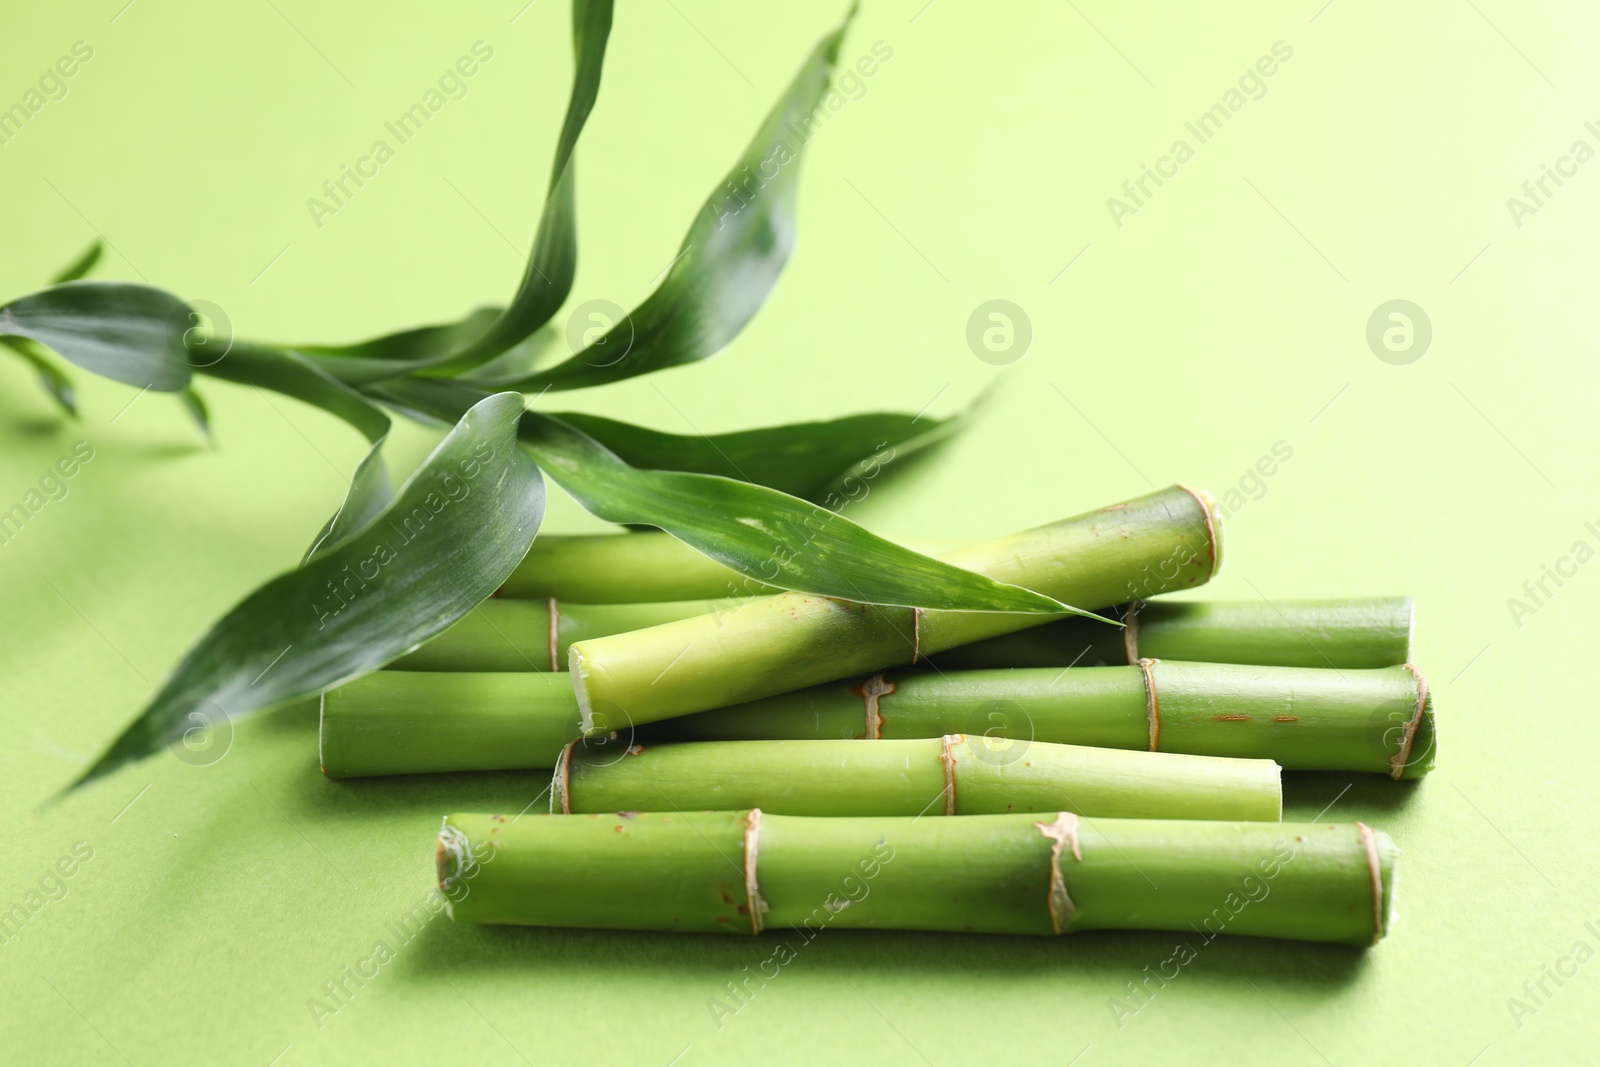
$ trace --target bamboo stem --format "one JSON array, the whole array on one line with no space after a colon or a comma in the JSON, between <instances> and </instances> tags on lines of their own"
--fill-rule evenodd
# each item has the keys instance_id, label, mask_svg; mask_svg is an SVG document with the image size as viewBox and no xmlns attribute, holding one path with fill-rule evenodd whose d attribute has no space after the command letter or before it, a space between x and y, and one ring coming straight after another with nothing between
<instances>
[{"instance_id":1,"label":"bamboo stem","mask_svg":"<svg viewBox=\"0 0 1600 1067\"><path fill-rule=\"evenodd\" d=\"M554 599L586 604L626 604L644 602L717 599L780 592L723 566L667 534L655 531L620 534L574 535L540 535L528 553L501 588L502 597Z\"/></svg>"},{"instance_id":2,"label":"bamboo stem","mask_svg":"<svg viewBox=\"0 0 1600 1067\"><path fill-rule=\"evenodd\" d=\"M1163 659L1340 669L1396 666L1409 660L1413 613L1410 598L1256 602L1134 601L1133 623L1120 629L1075 616L927 656L927 662L943 671L1019 667L1057 667L1136 663L1140 655ZM738 599L592 604L495 598L485 602L451 628L393 664L388 669L444 671L565 671L571 644L713 612L728 612L744 602ZM1128 604L1103 610L1108 619L1126 620ZM550 614L556 613L556 642L552 656Z\"/></svg>"},{"instance_id":3,"label":"bamboo stem","mask_svg":"<svg viewBox=\"0 0 1600 1067\"><path fill-rule=\"evenodd\" d=\"M764 697L838 678L917 661L922 655L1049 621L1038 615L930 611L858 604L790 593L751 600L731 609L614 636L575 642L569 659L585 732L604 732ZM1003 581L1021 585L1070 604L1100 604L1194 586L1210 579L1220 561L1219 524L1208 497L1174 486L1139 499L946 555L949 561Z\"/></svg>"},{"instance_id":4,"label":"bamboo stem","mask_svg":"<svg viewBox=\"0 0 1600 1067\"><path fill-rule=\"evenodd\" d=\"M554 771L551 811L561 813L654 809L725 810L759 807L770 813L821 816L872 815L959 815L1068 810L1081 815L1127 818L1275 821L1281 819L1280 769L1273 761L1127 751L954 734L945 737L864 744L851 740L730 741L652 745L587 745L576 741L565 747Z\"/></svg>"},{"instance_id":5,"label":"bamboo stem","mask_svg":"<svg viewBox=\"0 0 1600 1067\"><path fill-rule=\"evenodd\" d=\"M1417 779L1433 768L1436 742L1432 698L1421 675L1409 667L1338 671L1153 661L1147 675L1140 666L938 673L908 670L826 685L659 723L621 735L624 742L808 739L911 739L962 733L975 737L1139 750L1149 749L1153 733L1159 751L1272 760L1289 770L1343 770ZM329 691L324 697L321 733L324 772L331 777L458 770L551 767L562 747L579 735L576 697L561 675L377 672Z\"/></svg>"},{"instance_id":6,"label":"bamboo stem","mask_svg":"<svg viewBox=\"0 0 1600 1067\"><path fill-rule=\"evenodd\" d=\"M1434 767L1436 744L1432 696L1424 678L1412 665L1346 671L1144 660L1143 666L934 673L913 670L880 674L864 681L834 683L650 725L632 735L638 742L792 738L932 738L955 731L1044 742L1273 760L1287 770L1333 770L1383 773L1397 779L1421 777Z\"/></svg>"},{"instance_id":7,"label":"bamboo stem","mask_svg":"<svg viewBox=\"0 0 1600 1067\"><path fill-rule=\"evenodd\" d=\"M578 734L577 707L565 675L545 673L437 673L380 671L324 693L319 734L319 755L323 774L331 778L413 773L550 767L565 744Z\"/></svg>"},{"instance_id":8,"label":"bamboo stem","mask_svg":"<svg viewBox=\"0 0 1600 1067\"><path fill-rule=\"evenodd\" d=\"M701 600L605 604L568 603L554 599L526 600L492 598L482 603L453 626L389 666L391 670L428 671L565 671L571 645L578 641L653 626L735 606L736 601Z\"/></svg>"},{"instance_id":9,"label":"bamboo stem","mask_svg":"<svg viewBox=\"0 0 1600 1067\"><path fill-rule=\"evenodd\" d=\"M1136 663L1141 658L1319 668L1375 668L1402 664L1410 660L1414 612L1410 598L1369 598L1365 599L1255 602L1137 601L1105 610L1105 614L1127 623L1117 632L1080 617L1061 619L1039 627L960 646L930 657L930 662L942 670Z\"/></svg>"},{"instance_id":10,"label":"bamboo stem","mask_svg":"<svg viewBox=\"0 0 1600 1067\"><path fill-rule=\"evenodd\" d=\"M1085 819L1070 813L979 815L950 820L879 816L842 818L772 815L751 811L556 816L448 815L435 852L440 887L453 918L459 922L744 934L791 926L812 937L823 928L867 928L1049 935L1100 929L1176 930L1194 952L1222 933L1368 945L1381 938L1390 922L1397 850L1388 836L1358 823L1341 825Z\"/></svg>"}]
</instances>

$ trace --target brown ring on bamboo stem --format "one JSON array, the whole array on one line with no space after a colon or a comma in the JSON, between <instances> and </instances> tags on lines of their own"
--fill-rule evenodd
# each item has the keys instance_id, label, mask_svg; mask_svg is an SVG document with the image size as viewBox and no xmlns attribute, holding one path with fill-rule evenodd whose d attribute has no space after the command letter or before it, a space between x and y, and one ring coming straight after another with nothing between
<instances>
[{"instance_id":1,"label":"brown ring on bamboo stem","mask_svg":"<svg viewBox=\"0 0 1600 1067\"><path fill-rule=\"evenodd\" d=\"M1138 654L1139 614L1144 602L1136 599L1127 603L1123 617L1123 643L1127 664L1137 664L1140 658Z\"/></svg>"},{"instance_id":2,"label":"brown ring on bamboo stem","mask_svg":"<svg viewBox=\"0 0 1600 1067\"><path fill-rule=\"evenodd\" d=\"M1372 888L1373 926L1372 944L1376 944L1384 935L1383 912L1383 887L1380 863L1375 835L1371 828L1358 820L1355 824L1365 850Z\"/></svg>"},{"instance_id":3,"label":"brown ring on bamboo stem","mask_svg":"<svg viewBox=\"0 0 1600 1067\"><path fill-rule=\"evenodd\" d=\"M559 614L558 604L556 598L550 596L547 600L548 623L547 628L547 638L550 667L551 672L558 672L560 668L558 652Z\"/></svg>"},{"instance_id":4,"label":"brown ring on bamboo stem","mask_svg":"<svg viewBox=\"0 0 1600 1067\"><path fill-rule=\"evenodd\" d=\"M1177 487L1190 495L1200 504L1203 513L1207 544L1211 562L1208 577L1214 577L1220 569L1222 558L1219 525L1215 511L1216 505L1209 493L1178 483Z\"/></svg>"},{"instance_id":5,"label":"brown ring on bamboo stem","mask_svg":"<svg viewBox=\"0 0 1600 1067\"><path fill-rule=\"evenodd\" d=\"M760 934L764 926L763 913L766 907L760 896L757 875L760 823L762 814L759 808L753 808L746 814L743 841L743 869L746 897L746 904L749 914L752 934Z\"/></svg>"},{"instance_id":6,"label":"brown ring on bamboo stem","mask_svg":"<svg viewBox=\"0 0 1600 1067\"><path fill-rule=\"evenodd\" d=\"M555 795L552 802L559 801L561 814L571 814L570 801L570 766L573 747L580 742L575 740L564 746L558 758L553 777L552 785Z\"/></svg>"},{"instance_id":7,"label":"brown ring on bamboo stem","mask_svg":"<svg viewBox=\"0 0 1600 1067\"><path fill-rule=\"evenodd\" d=\"M885 679L884 673L880 672L866 679L856 690L864 699L866 727L864 737L869 740L881 739L881 729L884 722L880 712L880 698L896 691L896 686Z\"/></svg>"},{"instance_id":8,"label":"brown ring on bamboo stem","mask_svg":"<svg viewBox=\"0 0 1600 1067\"><path fill-rule=\"evenodd\" d=\"M1041 834L1052 841L1050 890L1046 901L1053 935L1063 934L1065 923L1075 909L1075 905L1068 894L1062 869L1062 855L1064 846L1069 846L1074 859L1081 863L1082 857L1078 835L1079 817L1071 812L1059 812L1052 823L1038 822L1034 824Z\"/></svg>"},{"instance_id":9,"label":"brown ring on bamboo stem","mask_svg":"<svg viewBox=\"0 0 1600 1067\"><path fill-rule=\"evenodd\" d=\"M943 768L945 783L945 815L953 817L956 813L956 758L953 745L965 743L965 734L943 735L940 754L940 758Z\"/></svg>"},{"instance_id":10,"label":"brown ring on bamboo stem","mask_svg":"<svg viewBox=\"0 0 1600 1067\"><path fill-rule=\"evenodd\" d=\"M1400 747L1389 759L1390 775L1393 780L1401 779L1410 760L1416 732L1427 707L1429 692L1426 680L1413 664L1408 662L1402 666L1413 675L1417 689L1416 703L1413 715L1404 727Z\"/></svg>"},{"instance_id":11,"label":"brown ring on bamboo stem","mask_svg":"<svg viewBox=\"0 0 1600 1067\"><path fill-rule=\"evenodd\" d=\"M1160 661L1156 659L1142 658L1136 662L1141 671L1145 689L1148 730L1148 750L1152 752L1159 751L1160 729L1159 702L1152 668Z\"/></svg>"}]
</instances>

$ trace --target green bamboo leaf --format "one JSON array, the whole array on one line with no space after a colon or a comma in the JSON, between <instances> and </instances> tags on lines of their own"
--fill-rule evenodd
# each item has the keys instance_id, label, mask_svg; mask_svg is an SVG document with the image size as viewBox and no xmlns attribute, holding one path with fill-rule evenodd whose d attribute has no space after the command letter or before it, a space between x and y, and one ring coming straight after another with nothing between
<instances>
[{"instance_id":1,"label":"green bamboo leaf","mask_svg":"<svg viewBox=\"0 0 1600 1067\"><path fill-rule=\"evenodd\" d=\"M376 443L388 433L392 420L368 399L294 351L236 340L220 355L207 355L211 362L195 367L203 374L236 383L268 389L309 403L341 418L362 433L371 442Z\"/></svg>"},{"instance_id":2,"label":"green bamboo leaf","mask_svg":"<svg viewBox=\"0 0 1600 1067\"><path fill-rule=\"evenodd\" d=\"M71 378L32 342L20 337L0 337L0 343L20 357L32 367L38 375L43 388L51 395L70 416L77 417L76 394Z\"/></svg>"},{"instance_id":3,"label":"green bamboo leaf","mask_svg":"<svg viewBox=\"0 0 1600 1067\"><path fill-rule=\"evenodd\" d=\"M727 344L759 310L788 259L795 241L795 205L800 157L806 140L802 127L827 91L844 32L855 13L854 5L842 22L819 42L724 181L720 183L692 225L662 283L641 305L587 348L552 368L499 383L500 387L532 392L596 386L707 358Z\"/></svg>"},{"instance_id":4,"label":"green bamboo leaf","mask_svg":"<svg viewBox=\"0 0 1600 1067\"><path fill-rule=\"evenodd\" d=\"M900 413L875 413L712 435L675 435L589 414L552 413L556 417L588 435L631 466L654 470L670 470L715 475L762 485L802 499L833 504L860 496L862 485L878 477L892 463L948 437L966 424L967 412L943 420Z\"/></svg>"},{"instance_id":5,"label":"green bamboo leaf","mask_svg":"<svg viewBox=\"0 0 1600 1067\"><path fill-rule=\"evenodd\" d=\"M394 377L438 361L461 349L498 319L502 313L500 308L482 306L456 322L414 328L348 345L296 345L293 349L330 374L349 384L358 385Z\"/></svg>"},{"instance_id":6,"label":"green bamboo leaf","mask_svg":"<svg viewBox=\"0 0 1600 1067\"><path fill-rule=\"evenodd\" d=\"M365 436L372 447L356 468L344 502L317 535L307 552L306 562L334 548L363 527L390 504L393 494L381 451L392 423L389 417L371 401L296 352L245 342L234 342L213 362L199 368L203 374L238 383L272 390L313 405L342 418ZM457 417L472 405L461 404ZM478 393L473 402L488 394Z\"/></svg>"},{"instance_id":7,"label":"green bamboo leaf","mask_svg":"<svg viewBox=\"0 0 1600 1067\"><path fill-rule=\"evenodd\" d=\"M0 308L0 335L18 335L37 341L71 362L93 372L130 385L162 391L181 391L188 383L192 374L184 339L194 320L190 307L169 293L145 286L119 282L73 281L28 294Z\"/></svg>"},{"instance_id":8,"label":"green bamboo leaf","mask_svg":"<svg viewBox=\"0 0 1600 1067\"><path fill-rule=\"evenodd\" d=\"M55 285L78 280L84 277L98 264L103 252L103 244L97 239L89 245L77 258L52 277L50 284Z\"/></svg>"},{"instance_id":9,"label":"green bamboo leaf","mask_svg":"<svg viewBox=\"0 0 1600 1067\"><path fill-rule=\"evenodd\" d=\"M765 487L713 475L646 470L630 466L589 436L557 418L529 411L522 420L521 438L549 475L590 512L610 522L659 527L711 558L761 583L853 601L943 610L1093 614L905 549L872 534L843 516Z\"/></svg>"},{"instance_id":10,"label":"green bamboo leaf","mask_svg":"<svg viewBox=\"0 0 1600 1067\"><path fill-rule=\"evenodd\" d=\"M458 322L410 330L347 346L300 346L299 350L316 358L329 372L352 384L364 384L415 372L433 376L450 377L514 351L553 316L569 295L577 261L573 152L597 98L613 14L613 0L573 0L572 31L575 62L574 78L534 244L517 291L505 309L481 308Z\"/></svg>"},{"instance_id":11,"label":"green bamboo leaf","mask_svg":"<svg viewBox=\"0 0 1600 1067\"><path fill-rule=\"evenodd\" d=\"M392 506L338 547L273 580L245 598L206 633L180 663L145 710L69 788L76 787L160 750L197 724L220 726L228 719L311 695L383 665L448 627L493 592L525 554L543 515L544 489L538 468L515 441L523 397L501 392L474 405L403 487Z\"/></svg>"},{"instance_id":12,"label":"green bamboo leaf","mask_svg":"<svg viewBox=\"0 0 1600 1067\"><path fill-rule=\"evenodd\" d=\"M340 507L319 532L308 549L302 563L308 562L335 549L352 535L362 529L386 509L393 500L393 490L381 452L387 438L379 438L358 465L352 477L351 485Z\"/></svg>"},{"instance_id":13,"label":"green bamboo leaf","mask_svg":"<svg viewBox=\"0 0 1600 1067\"><path fill-rule=\"evenodd\" d=\"M516 345L546 323L564 303L570 291L576 267L576 244L573 153L597 97L613 15L613 0L573 0L572 29L575 64L573 84L552 167L547 194L532 252L517 292L497 321L461 352L430 367L425 373L448 376L481 364Z\"/></svg>"},{"instance_id":14,"label":"green bamboo leaf","mask_svg":"<svg viewBox=\"0 0 1600 1067\"><path fill-rule=\"evenodd\" d=\"M208 440L211 436L209 410L204 400L197 390L191 385L180 392L179 397L185 409L196 423L200 431Z\"/></svg>"}]
</instances>

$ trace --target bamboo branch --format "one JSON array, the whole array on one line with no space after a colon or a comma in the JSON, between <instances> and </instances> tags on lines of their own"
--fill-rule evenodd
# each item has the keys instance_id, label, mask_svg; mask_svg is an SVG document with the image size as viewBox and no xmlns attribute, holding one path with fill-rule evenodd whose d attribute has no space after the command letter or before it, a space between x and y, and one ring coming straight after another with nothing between
<instances>
[{"instance_id":1,"label":"bamboo branch","mask_svg":"<svg viewBox=\"0 0 1600 1067\"><path fill-rule=\"evenodd\" d=\"M1054 667L1134 664L1141 658L1337 669L1386 667L1409 662L1415 614L1409 597L1324 600L1224 602L1136 601L1105 610L1106 615L1126 623L1118 632L1081 618L1070 618L950 649L929 658L941 671L1007 667Z\"/></svg>"},{"instance_id":2,"label":"bamboo branch","mask_svg":"<svg viewBox=\"0 0 1600 1067\"><path fill-rule=\"evenodd\" d=\"M1133 620L1120 629L1075 616L926 656L927 663L943 671L1019 667L1054 667L1132 664L1141 658L1343 669L1400 665L1409 661L1414 609L1408 597L1258 602L1152 601L1104 609L1102 614L1119 621ZM566 670L570 644L712 612L729 612L743 603L740 599L592 604L493 598L444 633L392 665L389 669L479 671ZM550 658L550 612L557 616L556 656Z\"/></svg>"},{"instance_id":3,"label":"bamboo branch","mask_svg":"<svg viewBox=\"0 0 1600 1067\"><path fill-rule=\"evenodd\" d=\"M1135 752L952 734L944 737L863 744L853 740L727 741L657 745L588 745L574 741L564 749L554 771L551 811L561 813L654 809L717 810L756 807L771 813L822 816L871 815L959 815L1067 810L1078 814L1103 817L1275 821L1281 818L1280 768L1270 760Z\"/></svg>"},{"instance_id":4,"label":"bamboo branch","mask_svg":"<svg viewBox=\"0 0 1600 1067\"><path fill-rule=\"evenodd\" d=\"M624 604L661 601L702 600L780 592L737 573L665 533L643 532L622 534L541 535L501 589L502 597L553 599L588 604Z\"/></svg>"},{"instance_id":5,"label":"bamboo branch","mask_svg":"<svg viewBox=\"0 0 1600 1067\"><path fill-rule=\"evenodd\" d=\"M435 855L440 887L456 922L745 934L793 926L811 937L821 929L898 929L1048 935L1103 929L1177 930L1192 947L1223 933L1369 945L1382 937L1390 921L1397 850L1389 838L1359 823L1340 825L1084 819L1070 813L978 815L957 819L894 817L818 818L753 811L518 817L460 814L445 818Z\"/></svg>"},{"instance_id":6,"label":"bamboo branch","mask_svg":"<svg viewBox=\"0 0 1600 1067\"><path fill-rule=\"evenodd\" d=\"M544 600L487 599L454 626L388 666L393 670L426 671L565 671L571 645L578 641L625 632L733 607L738 601L697 600L608 604L569 603L552 597Z\"/></svg>"},{"instance_id":7,"label":"bamboo branch","mask_svg":"<svg viewBox=\"0 0 1600 1067\"><path fill-rule=\"evenodd\" d=\"M807 739L909 739L963 733L976 737L1139 750L1150 748L1152 735L1160 751L1273 760L1289 770L1343 770L1419 778L1434 766L1435 733L1432 697L1420 675L1410 667L1338 671L1152 661L1147 675L1139 666L939 673L907 670L825 685L659 723L621 735L624 742ZM321 732L324 772L331 777L438 771L551 767L562 747L579 735L577 703L564 675L381 672L357 680L325 694Z\"/></svg>"},{"instance_id":8,"label":"bamboo branch","mask_svg":"<svg viewBox=\"0 0 1600 1067\"><path fill-rule=\"evenodd\" d=\"M1049 621L1048 616L1001 613L931 611L858 604L792 593L750 600L736 608L637 631L574 643L569 658L585 732L605 732L781 693L841 677L913 662L930 653ZM1139 499L946 555L948 561L1071 604L1100 604L1200 585L1211 577L1220 561L1219 525L1208 497L1176 486Z\"/></svg>"}]
</instances>

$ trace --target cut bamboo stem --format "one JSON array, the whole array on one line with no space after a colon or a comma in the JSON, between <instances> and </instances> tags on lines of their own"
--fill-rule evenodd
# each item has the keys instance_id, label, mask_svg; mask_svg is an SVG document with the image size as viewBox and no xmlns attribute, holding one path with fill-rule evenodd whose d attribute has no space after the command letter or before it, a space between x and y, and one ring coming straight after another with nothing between
<instances>
[{"instance_id":1,"label":"cut bamboo stem","mask_svg":"<svg viewBox=\"0 0 1600 1067\"><path fill-rule=\"evenodd\" d=\"M862 681L835 683L654 724L631 734L639 742L792 738L932 738L951 732L1090 746L1274 760L1287 770L1330 770L1381 773L1396 779L1421 777L1434 767L1436 744L1432 696L1424 677L1412 665L1345 671L1145 660L1134 666L937 673L911 670L880 674Z\"/></svg>"},{"instance_id":2,"label":"cut bamboo stem","mask_svg":"<svg viewBox=\"0 0 1600 1067\"><path fill-rule=\"evenodd\" d=\"M1410 661L1415 610L1409 597L1265 602L1137 601L1105 610L1105 614L1126 624L1116 631L1079 616L953 648L930 657L930 662L943 671L1005 667L1053 667L1136 664L1140 658L1338 669L1363 669L1399 665Z\"/></svg>"},{"instance_id":3,"label":"cut bamboo stem","mask_svg":"<svg viewBox=\"0 0 1600 1067\"><path fill-rule=\"evenodd\" d=\"M546 673L437 673L380 671L324 693L319 734L319 757L324 776L338 778L393 774L551 767L561 750L579 731L577 708L566 675Z\"/></svg>"},{"instance_id":4,"label":"cut bamboo stem","mask_svg":"<svg viewBox=\"0 0 1600 1067\"><path fill-rule=\"evenodd\" d=\"M451 815L443 822L435 856L440 887L453 918L459 922L738 934L793 927L809 939L822 929L890 929L1048 935L1094 930L1176 930L1194 952L1222 933L1368 945L1381 938L1390 924L1397 850L1388 836L1362 825L1083 819L1069 812L970 816L956 819L785 816L753 811L553 816Z\"/></svg>"},{"instance_id":5,"label":"cut bamboo stem","mask_svg":"<svg viewBox=\"0 0 1600 1067\"><path fill-rule=\"evenodd\" d=\"M962 815L1065 810L1096 817L1272 821L1281 819L1280 769L1273 761L1127 751L954 734L945 737L864 744L851 740L725 741L656 745L571 743L564 749L554 771L551 811L562 813L650 809L725 810L755 807L777 814L825 816L868 815Z\"/></svg>"},{"instance_id":6,"label":"cut bamboo stem","mask_svg":"<svg viewBox=\"0 0 1600 1067\"><path fill-rule=\"evenodd\" d=\"M641 532L621 534L573 535L539 535L527 555L501 587L502 597L548 599L587 604L627 604L643 602L716 599L774 593L781 591L734 572L665 533Z\"/></svg>"},{"instance_id":7,"label":"cut bamboo stem","mask_svg":"<svg viewBox=\"0 0 1600 1067\"><path fill-rule=\"evenodd\" d=\"M1255 602L1143 601L1104 610L1103 615L1126 624L1121 629L1076 616L929 655L925 662L943 671L1025 667L1061 667L1136 663L1142 655L1158 659L1342 669L1400 665L1410 660L1413 612L1410 598L1368 598L1364 599ZM445 632L391 665L388 669L444 671L565 671L571 643L631 631L712 612L728 612L743 603L739 599L597 604L495 598L487 601Z\"/></svg>"},{"instance_id":8,"label":"cut bamboo stem","mask_svg":"<svg viewBox=\"0 0 1600 1067\"><path fill-rule=\"evenodd\" d=\"M935 673L913 669L831 684L622 732L623 742L807 739L930 739L953 733L998 739L1273 760L1286 769L1383 773L1398 778L1419 778L1434 766L1435 733L1432 697L1421 675L1410 667L1339 671L1164 662L1122 667ZM576 700L563 675L379 672L330 691L324 697L321 732L323 771L330 777L484 769L549 768L580 729Z\"/></svg>"},{"instance_id":9,"label":"cut bamboo stem","mask_svg":"<svg viewBox=\"0 0 1600 1067\"><path fill-rule=\"evenodd\" d=\"M653 626L735 606L737 601L700 600L606 604L569 603L551 598L543 600L491 599L482 603L453 626L389 666L391 670L430 671L566 671L570 646L577 641Z\"/></svg>"},{"instance_id":10,"label":"cut bamboo stem","mask_svg":"<svg viewBox=\"0 0 1600 1067\"><path fill-rule=\"evenodd\" d=\"M790 593L749 600L734 608L632 632L577 642L572 646L569 663L585 732L600 733L769 696L838 678L916 661L929 653L1047 622L1048 615L952 612L866 605ZM1210 579L1220 562L1219 520L1208 497L1181 487L1172 487L1138 499L946 555L948 561L1000 580L1029 588L1068 604L1103 604L1196 586Z\"/></svg>"}]
</instances>

